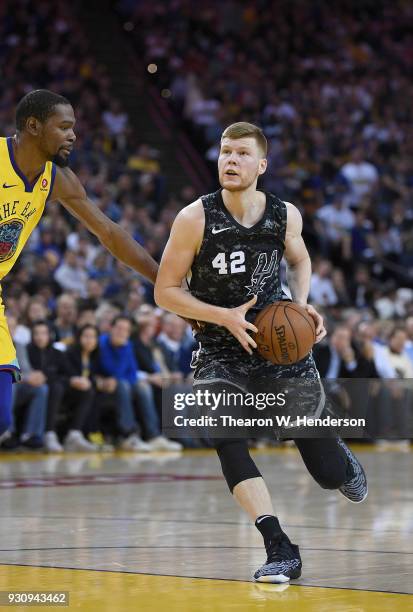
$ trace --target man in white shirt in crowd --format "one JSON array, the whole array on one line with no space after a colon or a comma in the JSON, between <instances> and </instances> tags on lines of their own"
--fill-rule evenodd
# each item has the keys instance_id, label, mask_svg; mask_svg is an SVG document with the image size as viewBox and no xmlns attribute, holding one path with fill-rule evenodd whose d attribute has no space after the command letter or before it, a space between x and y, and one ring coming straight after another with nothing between
<instances>
[{"instance_id":1,"label":"man in white shirt in crowd","mask_svg":"<svg viewBox=\"0 0 413 612\"><path fill-rule=\"evenodd\" d=\"M377 330L377 324L373 321L362 321L358 326L358 335L359 339L370 344L372 348L374 364L378 373L381 378L388 379L397 378L397 375L389 357L387 347L380 343L377 339L378 335Z\"/></svg>"},{"instance_id":2,"label":"man in white shirt in crowd","mask_svg":"<svg viewBox=\"0 0 413 612\"><path fill-rule=\"evenodd\" d=\"M310 298L312 302L320 306L332 306L336 304L338 300L331 277L332 267L329 261L325 260L319 260L314 266L314 271L311 277Z\"/></svg>"},{"instance_id":3,"label":"man in white shirt in crowd","mask_svg":"<svg viewBox=\"0 0 413 612\"><path fill-rule=\"evenodd\" d=\"M412 395L413 364L406 351L406 345L408 337L404 326L397 326L393 328L388 340L388 345L385 349L390 362L396 373L396 377L404 382L399 381L394 387L392 395L393 400L391 417L395 427L395 432L398 439L397 444L407 451L410 447L410 441L407 437L409 430L409 421L411 413Z\"/></svg>"},{"instance_id":4,"label":"man in white shirt in crowd","mask_svg":"<svg viewBox=\"0 0 413 612\"><path fill-rule=\"evenodd\" d=\"M81 297L86 297L86 288L88 279L88 275L82 262L77 253L71 250L67 250L63 261L57 269L54 275L54 277L64 291L74 292Z\"/></svg>"},{"instance_id":5,"label":"man in white shirt in crowd","mask_svg":"<svg viewBox=\"0 0 413 612\"><path fill-rule=\"evenodd\" d=\"M391 333L388 340L388 345L385 349L391 364L395 371L398 378L407 379L413 379L413 365L405 349L408 337L405 328L402 326L396 326Z\"/></svg>"},{"instance_id":6,"label":"man in white shirt in crowd","mask_svg":"<svg viewBox=\"0 0 413 612\"><path fill-rule=\"evenodd\" d=\"M323 206L317 211L316 216L322 223L324 227L324 232L329 241L335 244L341 241L344 232L351 230L355 221L353 212L347 207L344 204L342 196L336 195L332 203Z\"/></svg>"},{"instance_id":7,"label":"man in white shirt in crowd","mask_svg":"<svg viewBox=\"0 0 413 612\"><path fill-rule=\"evenodd\" d=\"M343 165L341 169L341 173L348 182L350 187L350 203L357 207L360 203L363 197L372 193L376 187L378 182L379 176L377 168L372 164L364 159L363 151L360 147L356 147L352 152L350 161Z\"/></svg>"}]
</instances>

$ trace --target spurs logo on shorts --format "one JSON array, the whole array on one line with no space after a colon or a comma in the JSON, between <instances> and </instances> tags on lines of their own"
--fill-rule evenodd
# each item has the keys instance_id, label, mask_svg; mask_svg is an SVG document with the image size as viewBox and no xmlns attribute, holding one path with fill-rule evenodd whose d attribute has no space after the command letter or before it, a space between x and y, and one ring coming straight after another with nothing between
<instances>
[{"instance_id":1,"label":"spurs logo on shorts","mask_svg":"<svg viewBox=\"0 0 413 612\"><path fill-rule=\"evenodd\" d=\"M19 220L14 220L12 221L6 222L0 225L0 262L6 261L12 257L16 251L21 233L24 226L23 222Z\"/></svg>"},{"instance_id":2,"label":"spurs logo on shorts","mask_svg":"<svg viewBox=\"0 0 413 612\"><path fill-rule=\"evenodd\" d=\"M251 277L251 284L245 286L248 290L247 296L258 294L263 292L265 283L266 283L267 279L273 277L275 271L278 263L278 251L274 250L271 254L270 262L268 262L268 257L266 252L260 254L258 258L258 263Z\"/></svg>"}]
</instances>

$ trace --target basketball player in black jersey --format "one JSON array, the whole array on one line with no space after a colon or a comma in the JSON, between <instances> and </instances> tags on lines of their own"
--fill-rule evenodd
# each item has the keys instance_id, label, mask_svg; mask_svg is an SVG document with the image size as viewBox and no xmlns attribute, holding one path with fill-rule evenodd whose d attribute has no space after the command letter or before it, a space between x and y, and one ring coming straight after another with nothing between
<instances>
[{"instance_id":1,"label":"basketball player in black jersey","mask_svg":"<svg viewBox=\"0 0 413 612\"><path fill-rule=\"evenodd\" d=\"M274 366L253 351L256 345L249 333L257 331L252 321L264 306L282 298L279 270L281 258L285 257L287 264L287 277L292 299L306 308L315 321L317 342L326 335L322 318L307 301L311 274L311 262L301 235L302 219L296 207L256 188L258 177L266 171L266 138L259 127L243 122L229 126L222 135L218 169L222 189L199 199L182 210L176 218L162 260L155 287L155 299L160 306L184 317L206 322L203 330L196 336L201 345L195 362L194 386L200 388L206 385L233 390L245 389L256 383L282 378L308 378L318 383L318 374L311 354L292 366ZM229 489L262 534L267 554L267 561L255 574L255 580L266 582L285 582L301 575L301 560L298 547L292 543L283 531L275 514L267 487L248 451L246 440L234 439L217 439L215 445ZM322 488L339 489L350 501L361 502L367 495L367 483L362 466L340 438L331 437L315 439L294 439L307 468ZM183 280L191 274L190 291L183 289Z\"/></svg>"}]
</instances>

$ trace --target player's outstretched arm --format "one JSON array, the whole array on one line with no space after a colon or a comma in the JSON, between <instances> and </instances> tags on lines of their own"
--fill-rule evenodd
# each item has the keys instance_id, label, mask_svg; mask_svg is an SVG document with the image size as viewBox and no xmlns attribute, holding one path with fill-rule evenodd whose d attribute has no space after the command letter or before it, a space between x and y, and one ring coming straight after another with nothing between
<instances>
[{"instance_id":1,"label":"player's outstretched arm","mask_svg":"<svg viewBox=\"0 0 413 612\"><path fill-rule=\"evenodd\" d=\"M59 201L66 209L86 226L114 256L155 284L158 265L146 251L125 230L111 220L94 205L87 197L85 190L76 175L69 168L58 168L51 199Z\"/></svg>"},{"instance_id":2,"label":"player's outstretched arm","mask_svg":"<svg viewBox=\"0 0 413 612\"><path fill-rule=\"evenodd\" d=\"M313 307L307 303L310 288L311 274L311 261L302 236L302 227L303 227L301 214L293 204L286 202L287 208L287 226L286 231L284 256L287 263L287 279L292 298L296 302L305 307L309 314L313 317L316 328L316 342L319 342L326 334L323 319L319 313Z\"/></svg>"},{"instance_id":3,"label":"player's outstretched arm","mask_svg":"<svg viewBox=\"0 0 413 612\"><path fill-rule=\"evenodd\" d=\"M177 216L174 222L169 239L163 254L155 286L155 300L158 305L183 317L216 324L226 327L238 340L247 352L251 352L251 347L256 348L256 343L247 332L247 330L257 331L255 327L245 319L246 311L256 302L256 296L244 305L231 309L215 306L204 302L194 297L182 287L182 281L186 278L202 242L205 223L202 202L199 200L183 209Z\"/></svg>"}]
</instances>

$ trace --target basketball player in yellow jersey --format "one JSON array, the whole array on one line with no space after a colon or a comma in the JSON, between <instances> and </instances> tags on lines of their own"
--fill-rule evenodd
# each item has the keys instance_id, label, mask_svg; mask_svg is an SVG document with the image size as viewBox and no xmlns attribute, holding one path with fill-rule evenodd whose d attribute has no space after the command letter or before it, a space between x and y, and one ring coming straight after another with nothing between
<instances>
[{"instance_id":1,"label":"basketball player in yellow jersey","mask_svg":"<svg viewBox=\"0 0 413 612\"><path fill-rule=\"evenodd\" d=\"M46 90L37 90L29 93L20 101L16 109L16 135L10 138L0 138L0 282L14 265L26 242L42 216L46 203L58 201L87 227L113 255L154 283L158 266L146 251L123 229L107 217L87 198L86 193L78 178L67 166L69 156L76 139L74 130L75 118L72 106L66 98ZM11 423L11 390L13 380L19 379L19 366L16 359L16 354L5 317L0 284L0 439Z\"/></svg>"}]
</instances>

